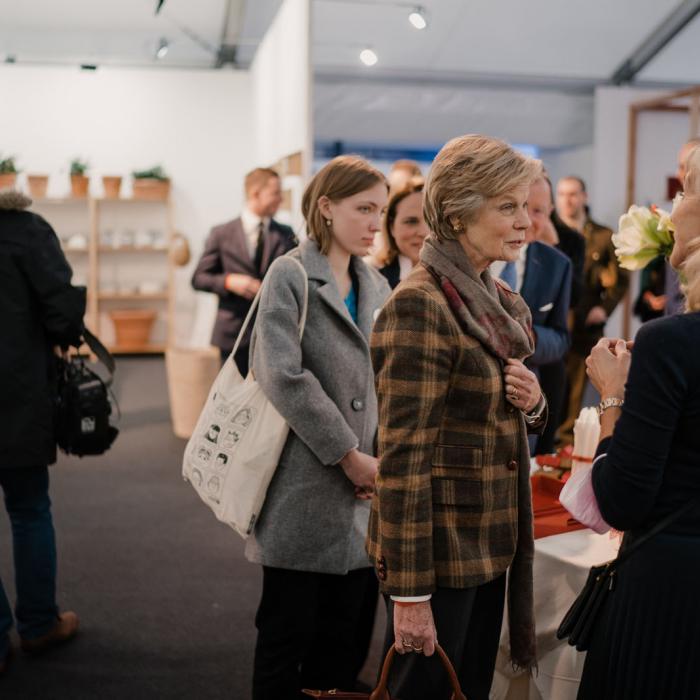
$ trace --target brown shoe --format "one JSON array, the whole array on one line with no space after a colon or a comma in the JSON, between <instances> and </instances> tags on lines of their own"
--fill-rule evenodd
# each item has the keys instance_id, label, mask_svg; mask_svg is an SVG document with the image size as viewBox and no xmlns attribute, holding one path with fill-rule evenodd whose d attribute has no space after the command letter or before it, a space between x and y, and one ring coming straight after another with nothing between
<instances>
[{"instance_id":1,"label":"brown shoe","mask_svg":"<svg viewBox=\"0 0 700 700\"><path fill-rule=\"evenodd\" d=\"M58 620L53 629L46 634L40 637L28 640L24 639L21 640L21 647L24 652L29 653L39 653L66 642L74 638L77 633L79 625L79 619L75 612L70 611L59 614Z\"/></svg>"}]
</instances>

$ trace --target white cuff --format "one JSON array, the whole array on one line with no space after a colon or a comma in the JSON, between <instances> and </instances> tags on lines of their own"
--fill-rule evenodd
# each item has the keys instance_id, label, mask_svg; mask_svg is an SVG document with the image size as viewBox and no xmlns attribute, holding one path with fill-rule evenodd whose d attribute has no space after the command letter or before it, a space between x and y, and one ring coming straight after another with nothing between
<instances>
[{"instance_id":1,"label":"white cuff","mask_svg":"<svg viewBox=\"0 0 700 700\"><path fill-rule=\"evenodd\" d=\"M418 596L397 596L391 595L390 597L392 601L396 602L411 603L415 603L426 602L431 599L431 593L426 595Z\"/></svg>"}]
</instances>

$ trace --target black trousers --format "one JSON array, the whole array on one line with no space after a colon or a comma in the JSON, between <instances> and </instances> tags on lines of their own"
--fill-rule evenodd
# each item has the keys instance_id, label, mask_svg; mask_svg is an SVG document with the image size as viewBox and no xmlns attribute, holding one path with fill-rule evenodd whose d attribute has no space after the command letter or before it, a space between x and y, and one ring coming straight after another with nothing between
<instances>
[{"instance_id":1,"label":"black trousers","mask_svg":"<svg viewBox=\"0 0 700 700\"><path fill-rule=\"evenodd\" d=\"M563 418L567 386L566 366L564 360L560 360L539 367L540 385L548 403L548 421L546 427L538 439L535 454L550 454L555 452L556 435Z\"/></svg>"},{"instance_id":2,"label":"black trousers","mask_svg":"<svg viewBox=\"0 0 700 700\"><path fill-rule=\"evenodd\" d=\"M367 650L361 653L357 645L366 638L367 595L377 586L374 570L370 567L351 571L345 576L263 567L263 592L256 618L258 634L255 652L253 683L253 700L300 700L301 688L353 690L358 672Z\"/></svg>"},{"instance_id":3,"label":"black trousers","mask_svg":"<svg viewBox=\"0 0 700 700\"><path fill-rule=\"evenodd\" d=\"M462 690L469 700L488 700L494 672L501 630L505 595L506 576L504 574L490 582L476 587L465 589L438 588L432 595L431 605L437 632L438 641L449 657L459 678ZM437 654L429 657L411 652L402 656L396 655L390 677L389 688L391 696L405 700L449 700L451 693L448 677ZM394 642L393 615L394 604L389 600L385 653Z\"/></svg>"}]
</instances>

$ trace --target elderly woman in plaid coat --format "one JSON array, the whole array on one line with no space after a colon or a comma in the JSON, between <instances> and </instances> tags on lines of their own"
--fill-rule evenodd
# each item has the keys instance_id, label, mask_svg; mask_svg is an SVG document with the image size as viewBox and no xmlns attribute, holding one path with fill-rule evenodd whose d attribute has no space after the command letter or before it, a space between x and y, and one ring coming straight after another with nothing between
<instances>
[{"instance_id":1,"label":"elderly woman in plaid coat","mask_svg":"<svg viewBox=\"0 0 700 700\"><path fill-rule=\"evenodd\" d=\"M438 640L453 661L465 693L470 700L487 700L492 679L506 594L506 570L512 661L521 668L535 665L532 577L533 539L527 432L541 430L546 421L546 404L536 378L522 363L534 350L529 310L519 295L489 273L489 264L497 260L517 261L528 225L527 202L530 185L541 172L541 165L495 139L471 135L449 141L437 156L426 184L424 213L431 230L418 264L385 305L376 322L371 342L379 406L379 468L368 536L368 551L385 594L390 597L386 645L403 654L393 674L392 698L442 700L450 693L433 648Z\"/></svg>"}]
</instances>

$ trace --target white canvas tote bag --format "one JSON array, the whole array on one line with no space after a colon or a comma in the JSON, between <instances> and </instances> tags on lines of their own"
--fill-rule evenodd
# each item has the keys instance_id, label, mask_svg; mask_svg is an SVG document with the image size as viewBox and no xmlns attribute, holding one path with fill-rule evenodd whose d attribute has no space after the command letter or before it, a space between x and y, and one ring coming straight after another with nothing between
<instances>
[{"instance_id":1,"label":"white canvas tote bag","mask_svg":"<svg viewBox=\"0 0 700 700\"><path fill-rule=\"evenodd\" d=\"M193 433L185 449L182 471L184 479L190 483L203 501L211 508L218 520L229 525L245 539L251 534L263 505L267 489L275 471L289 431L287 423L266 397L250 371L244 380L235 364L234 357L258 304L262 292L262 287L255 298L238 336L232 352L225 362L210 391ZM308 305L308 277L301 263L294 258L289 258L296 262L304 277L305 286L303 310L299 323L299 339L303 337Z\"/></svg>"}]
</instances>

